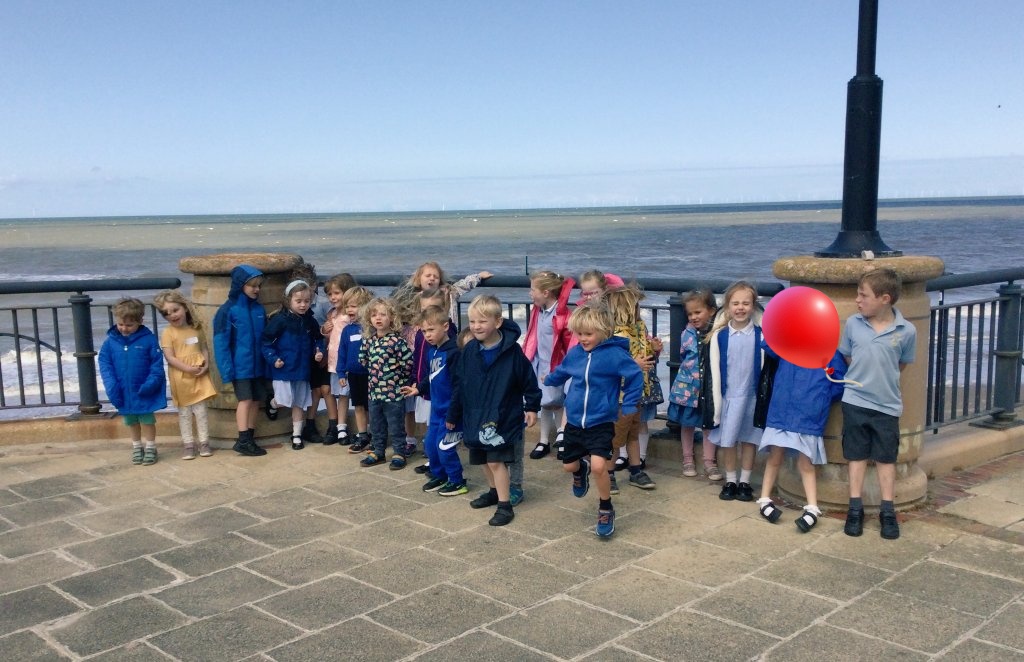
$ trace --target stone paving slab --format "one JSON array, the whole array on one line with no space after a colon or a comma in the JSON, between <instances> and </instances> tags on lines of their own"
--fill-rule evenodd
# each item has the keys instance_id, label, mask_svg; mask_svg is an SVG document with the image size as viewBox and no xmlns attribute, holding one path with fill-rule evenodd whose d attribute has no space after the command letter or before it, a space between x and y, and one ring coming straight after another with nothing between
<instances>
[{"instance_id":1,"label":"stone paving slab","mask_svg":"<svg viewBox=\"0 0 1024 662\"><path fill-rule=\"evenodd\" d=\"M423 479L410 471L358 468L359 456L312 444L301 455L277 446L264 458L241 458L224 449L203 461L182 462L178 448L161 447L161 461L149 468L132 467L124 450L0 458L0 660L273 660L346 659L373 660L678 660L682 658L795 660L846 659L1017 659L1024 656L1024 539L1016 529L941 509L968 499L999 499L1010 505L1024 473L1024 461L997 462L943 481L934 506L901 515L903 536L897 541L881 541L874 521L860 539L843 535L841 517L824 517L810 535L797 532L790 509L774 526L760 519L753 504L723 503L717 497L720 485L679 476L676 466L650 465L659 489L646 492L624 486L614 499L618 516L615 537L605 541L593 535L595 498L573 499L555 461L527 461L526 495L509 527L488 527L491 509L473 510L468 505L484 483L478 467L467 467L471 494L447 499L421 490Z\"/></svg>"}]
</instances>

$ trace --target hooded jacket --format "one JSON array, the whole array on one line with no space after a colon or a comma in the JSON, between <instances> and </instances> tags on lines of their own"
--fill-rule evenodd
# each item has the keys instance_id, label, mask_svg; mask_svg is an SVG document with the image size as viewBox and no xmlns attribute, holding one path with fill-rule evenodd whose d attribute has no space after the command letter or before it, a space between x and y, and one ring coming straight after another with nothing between
<instances>
[{"instance_id":1,"label":"hooded jacket","mask_svg":"<svg viewBox=\"0 0 1024 662\"><path fill-rule=\"evenodd\" d=\"M298 315L286 309L270 318L262 334L262 352L270 376L273 380L292 381L309 381L312 362L317 350L324 351L324 342L315 319L310 315ZM276 368L274 364L280 358L284 364L281 368Z\"/></svg>"},{"instance_id":2,"label":"hooded jacket","mask_svg":"<svg viewBox=\"0 0 1024 662\"><path fill-rule=\"evenodd\" d=\"M141 326L129 336L123 336L114 324L109 330L99 353L99 365L101 376L108 398L121 415L148 414L167 407L166 382L164 368L164 357L157 338L148 327Z\"/></svg>"},{"instance_id":3,"label":"hooded jacket","mask_svg":"<svg viewBox=\"0 0 1024 662\"><path fill-rule=\"evenodd\" d=\"M449 338L439 347L427 345L426 356L427 373L418 381L417 388L420 396L431 401L430 418L432 422L444 422L450 408L453 394L452 374L457 372L459 359L461 355L456 340Z\"/></svg>"},{"instance_id":4,"label":"hooded jacket","mask_svg":"<svg viewBox=\"0 0 1024 662\"><path fill-rule=\"evenodd\" d=\"M227 300L217 311L213 324L215 360L222 382L227 383L235 380L264 378L268 375L261 350L261 337L266 324L266 316L263 306L257 301L246 296L243 291L244 284L254 278L263 276L262 272L252 266L243 264L234 268L231 273L231 285Z\"/></svg>"},{"instance_id":5,"label":"hooded jacket","mask_svg":"<svg viewBox=\"0 0 1024 662\"><path fill-rule=\"evenodd\" d=\"M524 425L524 412L536 412L540 411L541 393L532 367L518 344L520 333L518 324L504 318L500 327L502 337L495 360L489 367L484 362L479 341L472 339L466 344L453 377L453 395L446 422L463 426L466 447L485 450L497 450L522 438Z\"/></svg>"},{"instance_id":6,"label":"hooded jacket","mask_svg":"<svg viewBox=\"0 0 1024 662\"><path fill-rule=\"evenodd\" d=\"M634 413L644 388L644 375L629 351L629 340L619 336L613 336L596 345L589 353L579 344L570 350L565 359L545 380L545 386L559 386L572 379L565 401L566 416L569 423L580 428L589 428L605 423L617 421L620 413L620 391L622 392L621 413L627 415Z\"/></svg>"},{"instance_id":7,"label":"hooded jacket","mask_svg":"<svg viewBox=\"0 0 1024 662\"><path fill-rule=\"evenodd\" d=\"M554 370L564 358L573 341L573 335L568 326L568 322L571 312L568 307L568 298L576 282L571 278L565 278L560 291L552 323L554 330L551 360L549 370ZM538 327L540 312L540 307L535 305L531 309L531 313L523 346L523 352L531 364L538 351Z\"/></svg>"}]
</instances>

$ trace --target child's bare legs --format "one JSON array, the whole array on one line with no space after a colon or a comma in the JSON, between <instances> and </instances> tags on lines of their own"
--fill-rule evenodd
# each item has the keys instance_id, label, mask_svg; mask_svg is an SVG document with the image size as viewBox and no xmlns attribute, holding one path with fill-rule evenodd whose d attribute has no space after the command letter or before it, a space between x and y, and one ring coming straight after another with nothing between
<instances>
[{"instance_id":1,"label":"child's bare legs","mask_svg":"<svg viewBox=\"0 0 1024 662\"><path fill-rule=\"evenodd\" d=\"M755 457L757 449L757 445L745 442L739 442L740 465L741 471L741 482L748 482L753 469Z\"/></svg>"},{"instance_id":2,"label":"child's bare legs","mask_svg":"<svg viewBox=\"0 0 1024 662\"><path fill-rule=\"evenodd\" d=\"M762 487L761 492L761 498L757 501L760 503L766 499L770 500L772 491L776 482L785 453L785 449L780 446L772 446L765 467Z\"/></svg>"},{"instance_id":3,"label":"child's bare legs","mask_svg":"<svg viewBox=\"0 0 1024 662\"><path fill-rule=\"evenodd\" d=\"M336 398L335 410L338 418L338 426L340 430L347 430L348 415L350 404L349 396L343 395Z\"/></svg>"},{"instance_id":4,"label":"child's bare legs","mask_svg":"<svg viewBox=\"0 0 1024 662\"><path fill-rule=\"evenodd\" d=\"M142 427L139 422L135 422L128 426L133 448L142 446Z\"/></svg>"},{"instance_id":5,"label":"child's bare legs","mask_svg":"<svg viewBox=\"0 0 1024 662\"><path fill-rule=\"evenodd\" d=\"M809 457L801 453L797 459L797 465L808 506L813 506L817 511L816 484L816 470Z\"/></svg>"},{"instance_id":6,"label":"child's bare legs","mask_svg":"<svg viewBox=\"0 0 1024 662\"><path fill-rule=\"evenodd\" d=\"M878 476L882 502L888 501L892 502L894 498L896 471L895 463L880 463L876 462L876 472Z\"/></svg>"},{"instance_id":7,"label":"child's bare legs","mask_svg":"<svg viewBox=\"0 0 1024 662\"><path fill-rule=\"evenodd\" d=\"M611 479L608 470L609 461L598 455L590 455L591 479L596 485L599 497L603 500L610 500Z\"/></svg>"},{"instance_id":8,"label":"child's bare legs","mask_svg":"<svg viewBox=\"0 0 1024 662\"><path fill-rule=\"evenodd\" d=\"M357 433L364 434L367 432L368 426L368 413L366 407L360 406L354 406L354 417L355 417Z\"/></svg>"},{"instance_id":9,"label":"child's bare legs","mask_svg":"<svg viewBox=\"0 0 1024 662\"><path fill-rule=\"evenodd\" d=\"M628 464L631 467L635 467L641 465L641 457L639 439L628 439L625 446L627 454Z\"/></svg>"},{"instance_id":10,"label":"child's bare legs","mask_svg":"<svg viewBox=\"0 0 1024 662\"><path fill-rule=\"evenodd\" d=\"M510 494L510 485L508 468L504 462L488 462L484 467L484 472L489 486L497 491L499 502L508 502Z\"/></svg>"},{"instance_id":11,"label":"child's bare legs","mask_svg":"<svg viewBox=\"0 0 1024 662\"><path fill-rule=\"evenodd\" d=\"M258 402L255 400L240 400L237 405L236 412L236 422L239 432L245 432L255 428L255 421L258 410Z\"/></svg>"},{"instance_id":12,"label":"child's bare legs","mask_svg":"<svg viewBox=\"0 0 1024 662\"><path fill-rule=\"evenodd\" d=\"M867 460L850 460L848 464L849 486L851 499L860 499L862 496L862 491L867 464Z\"/></svg>"},{"instance_id":13,"label":"child's bare legs","mask_svg":"<svg viewBox=\"0 0 1024 662\"><path fill-rule=\"evenodd\" d=\"M722 447L718 449L718 454L722 461L726 474L726 480L729 482L736 482L738 458L737 449L735 445L730 447Z\"/></svg>"}]
</instances>

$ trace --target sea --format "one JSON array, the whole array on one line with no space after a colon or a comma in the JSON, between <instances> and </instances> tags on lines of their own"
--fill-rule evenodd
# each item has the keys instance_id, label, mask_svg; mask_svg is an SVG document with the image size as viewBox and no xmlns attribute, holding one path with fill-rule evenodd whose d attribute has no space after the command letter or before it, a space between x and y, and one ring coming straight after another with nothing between
<instances>
[{"instance_id":1,"label":"sea","mask_svg":"<svg viewBox=\"0 0 1024 662\"><path fill-rule=\"evenodd\" d=\"M773 281L772 265L779 257L811 254L831 244L840 228L841 202L802 202L596 208L402 212L90 217L86 218L0 219L0 281L15 282L144 277L179 277L187 293L192 279L177 268L181 257L228 252L281 252L301 254L325 278L339 271L360 274L410 274L422 261L437 260L448 274L461 275L487 270L499 275L518 276L543 268L574 276L594 268L619 274L626 279L649 277ZM878 230L886 245L907 255L931 255L944 259L947 274L1024 266L1024 196L1014 197L888 200L878 203ZM16 397L19 372L31 382L40 374L48 391L56 388L58 358L44 352L38 359L29 352L27 365L18 366L10 338L11 307L34 305L58 305L67 302L67 295L6 295L0 298L0 366L5 397ZM954 292L946 301L992 295L995 285ZM64 355L65 385L73 391L74 358ZM117 300L118 293L95 295L97 302Z\"/></svg>"}]
</instances>

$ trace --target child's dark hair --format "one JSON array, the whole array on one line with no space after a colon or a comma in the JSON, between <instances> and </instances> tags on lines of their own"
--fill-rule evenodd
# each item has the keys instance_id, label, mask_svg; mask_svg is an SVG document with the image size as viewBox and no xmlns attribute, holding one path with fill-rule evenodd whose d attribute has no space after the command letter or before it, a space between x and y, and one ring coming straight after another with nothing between
<instances>
[{"instance_id":1,"label":"child's dark hair","mask_svg":"<svg viewBox=\"0 0 1024 662\"><path fill-rule=\"evenodd\" d=\"M682 294L681 299L681 303L684 308L689 302L700 302L704 307L713 312L717 310L717 302L713 292L707 288L688 291Z\"/></svg>"},{"instance_id":2,"label":"child's dark hair","mask_svg":"<svg viewBox=\"0 0 1024 662\"><path fill-rule=\"evenodd\" d=\"M291 281L284 289L284 298L281 309L282 311L290 309L289 304L293 296L298 293L304 291L308 291L312 292L313 288L305 279L299 278Z\"/></svg>"},{"instance_id":3,"label":"child's dark hair","mask_svg":"<svg viewBox=\"0 0 1024 662\"><path fill-rule=\"evenodd\" d=\"M165 290L155 295L153 303L156 308L165 317L164 306L169 303L174 303L182 306L186 312L186 324L190 327L197 330L201 329L202 325L194 311L192 305L179 290Z\"/></svg>"},{"instance_id":4,"label":"child's dark hair","mask_svg":"<svg viewBox=\"0 0 1024 662\"><path fill-rule=\"evenodd\" d=\"M302 280L308 284L314 293L318 286L318 278L314 265L307 262L300 257L298 262L291 270L289 274L289 281Z\"/></svg>"},{"instance_id":5,"label":"child's dark hair","mask_svg":"<svg viewBox=\"0 0 1024 662\"><path fill-rule=\"evenodd\" d=\"M357 284L354 277L348 273L341 273L331 277L324 282L324 291L326 292L332 289L338 289L343 293L356 286Z\"/></svg>"},{"instance_id":6,"label":"child's dark hair","mask_svg":"<svg viewBox=\"0 0 1024 662\"><path fill-rule=\"evenodd\" d=\"M890 268L878 268L862 275L858 282L858 286L866 285L870 287L875 296L880 298L884 295L889 295L890 299L890 305L895 304L898 300L901 293L902 285L902 280L899 274L894 270Z\"/></svg>"},{"instance_id":7,"label":"child's dark hair","mask_svg":"<svg viewBox=\"0 0 1024 662\"><path fill-rule=\"evenodd\" d=\"M112 314L115 320L119 321L136 322L141 324L145 313L145 305L137 298L126 297L119 300L112 308Z\"/></svg>"}]
</instances>

